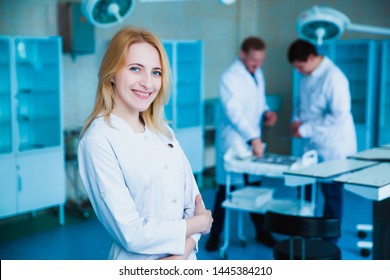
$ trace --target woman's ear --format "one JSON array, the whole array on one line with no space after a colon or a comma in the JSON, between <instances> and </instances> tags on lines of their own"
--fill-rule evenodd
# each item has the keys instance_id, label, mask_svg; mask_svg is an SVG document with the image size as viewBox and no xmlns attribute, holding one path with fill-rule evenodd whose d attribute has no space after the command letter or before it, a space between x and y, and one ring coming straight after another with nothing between
<instances>
[{"instance_id":1,"label":"woman's ear","mask_svg":"<svg viewBox=\"0 0 390 280\"><path fill-rule=\"evenodd\" d=\"M110 80L111 86L115 86L115 82L113 77L111 77Z\"/></svg>"}]
</instances>

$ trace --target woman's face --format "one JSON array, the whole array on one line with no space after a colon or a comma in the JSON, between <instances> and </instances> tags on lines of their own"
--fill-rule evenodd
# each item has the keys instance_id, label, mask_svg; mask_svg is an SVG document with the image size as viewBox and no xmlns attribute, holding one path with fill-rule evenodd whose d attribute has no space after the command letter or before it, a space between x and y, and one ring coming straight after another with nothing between
<instances>
[{"instance_id":1,"label":"woman's face","mask_svg":"<svg viewBox=\"0 0 390 280\"><path fill-rule=\"evenodd\" d=\"M159 53L157 49L148 43L136 43L131 45L128 50L126 63L113 79L114 85L115 83L114 111L120 115L127 115L130 113L131 115L138 116L140 112L146 111L157 96L162 84L162 68Z\"/></svg>"}]
</instances>

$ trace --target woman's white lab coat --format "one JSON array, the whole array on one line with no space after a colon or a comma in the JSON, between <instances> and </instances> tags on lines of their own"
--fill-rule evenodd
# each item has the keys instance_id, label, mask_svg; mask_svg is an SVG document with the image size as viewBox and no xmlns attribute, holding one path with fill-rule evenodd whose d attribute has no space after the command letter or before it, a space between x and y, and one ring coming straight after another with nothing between
<instances>
[{"instance_id":1,"label":"woman's white lab coat","mask_svg":"<svg viewBox=\"0 0 390 280\"><path fill-rule=\"evenodd\" d=\"M342 159L356 152L357 146L356 133L351 112L351 98L349 88L348 80L339 68L330 60L324 56L321 64L310 75L302 77L300 85L300 100L299 105L294 114L294 120L299 120L303 122L299 128L299 132L304 140L305 146L305 150L315 149L318 153L320 160L325 161L329 160Z\"/></svg>"},{"instance_id":2,"label":"woman's white lab coat","mask_svg":"<svg viewBox=\"0 0 390 280\"><path fill-rule=\"evenodd\" d=\"M109 259L157 259L172 254L180 255L184 253L186 233L186 222L183 218L194 215L195 205L195 197L199 192L198 188L188 161L176 139L171 140L146 128L144 133L134 133L131 127L124 121L111 113L111 126L106 123L102 117L95 119L80 142L78 153L80 174L85 187L98 218L114 240L109 255ZM196 259L195 254L200 233L192 236L196 244L196 248L189 259Z\"/></svg>"},{"instance_id":3,"label":"woman's white lab coat","mask_svg":"<svg viewBox=\"0 0 390 280\"><path fill-rule=\"evenodd\" d=\"M237 151L248 151L250 148L247 142L251 139L261 137L261 125L264 112L268 110L265 98L265 82L262 70L259 67L255 72L255 80L248 71L240 59L237 59L224 73L221 78L219 83L220 105L217 124L216 146L217 158L217 184L226 184L226 173L223 166L223 156L227 150L231 148ZM235 174L232 178L232 184L240 184L243 182L242 175Z\"/></svg>"}]
</instances>

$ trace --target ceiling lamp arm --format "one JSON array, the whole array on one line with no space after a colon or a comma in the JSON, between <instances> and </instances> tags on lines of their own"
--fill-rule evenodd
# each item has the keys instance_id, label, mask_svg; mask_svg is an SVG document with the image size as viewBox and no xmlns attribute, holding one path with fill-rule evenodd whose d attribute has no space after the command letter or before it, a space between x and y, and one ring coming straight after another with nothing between
<instances>
[{"instance_id":1,"label":"ceiling lamp arm","mask_svg":"<svg viewBox=\"0 0 390 280\"><path fill-rule=\"evenodd\" d=\"M380 27L366 25L360 24L356 24L352 23L347 26L348 31L361 32L365 32L375 34L390 35L390 28Z\"/></svg>"}]
</instances>

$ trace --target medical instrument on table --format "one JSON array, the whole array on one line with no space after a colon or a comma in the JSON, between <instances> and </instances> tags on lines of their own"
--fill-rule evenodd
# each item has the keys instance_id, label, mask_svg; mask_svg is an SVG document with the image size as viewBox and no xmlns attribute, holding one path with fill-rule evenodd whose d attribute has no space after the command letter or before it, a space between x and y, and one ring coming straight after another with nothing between
<instances>
[{"instance_id":1,"label":"medical instrument on table","mask_svg":"<svg viewBox=\"0 0 390 280\"><path fill-rule=\"evenodd\" d=\"M314 6L304 11L298 16L296 23L296 27L299 37L309 40L316 44L321 45L324 43L328 43L337 40L342 35L345 30L351 30L349 31L372 33L377 34L390 35L390 28L372 26L360 24L353 24L346 15L332 8L319 6Z\"/></svg>"},{"instance_id":2,"label":"medical instrument on table","mask_svg":"<svg viewBox=\"0 0 390 280\"><path fill-rule=\"evenodd\" d=\"M263 156L259 158L255 157L249 148L244 150L230 150L226 153L224 157L225 163L225 169L227 164L227 168L234 171L236 165L239 166L240 171L243 166L247 169L248 173L257 173L255 169L262 168L261 175L276 177L283 177L283 172L307 166L314 164L318 162L318 155L315 150L311 150L304 153L301 157L291 156L265 152ZM264 143L264 144L266 148L266 143ZM239 170L237 173L241 173ZM255 165L252 163L256 163Z\"/></svg>"},{"instance_id":3,"label":"medical instrument on table","mask_svg":"<svg viewBox=\"0 0 390 280\"><path fill-rule=\"evenodd\" d=\"M226 252L229 245L230 211L234 210L239 212L238 219L238 234L241 241L242 245L246 245L246 239L243 234L243 212L264 213L269 210L285 213L305 215L312 216L314 211L311 203L304 202L302 190L300 199L273 199L274 189L265 187L256 188L250 187L244 187L233 192L230 191L231 185L231 173L243 173L274 178L283 178L283 172L296 168L310 165L316 163L318 159L316 151L310 151L304 154L301 158L269 153L265 153L262 158L257 158L253 156L250 150L228 150L224 157L224 167L227 173L226 178L226 199L222 205L225 209L224 238L224 244L220 249L220 257L226 260L227 256Z\"/></svg>"}]
</instances>

